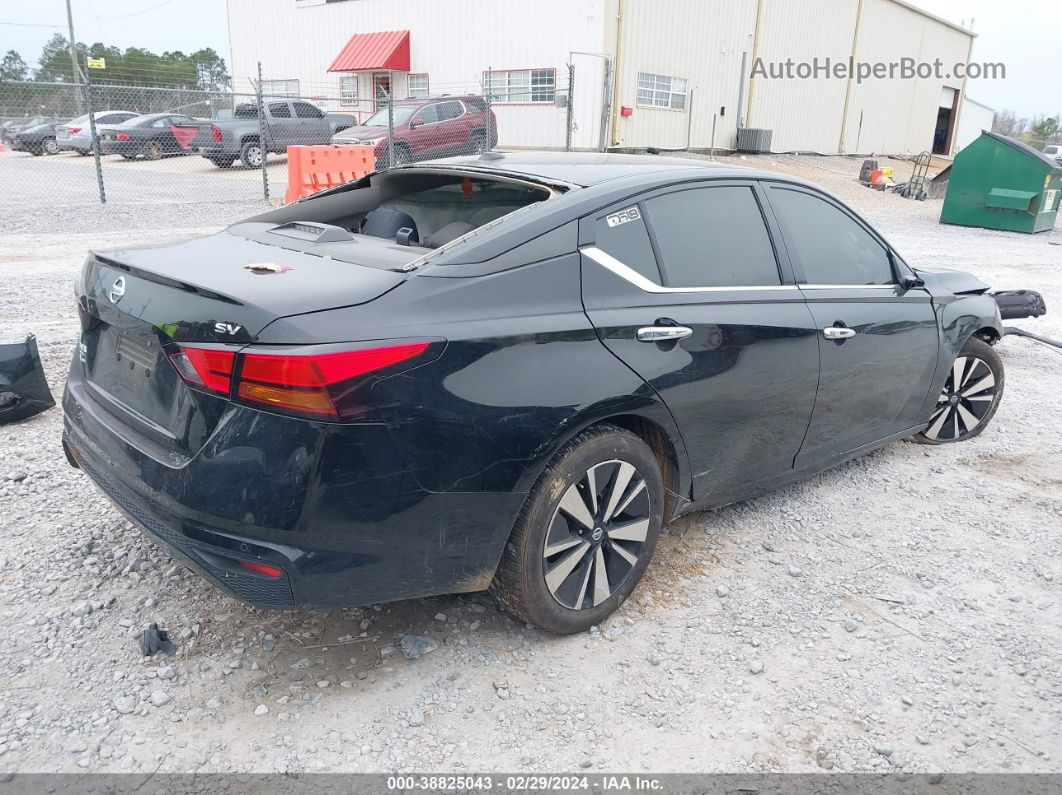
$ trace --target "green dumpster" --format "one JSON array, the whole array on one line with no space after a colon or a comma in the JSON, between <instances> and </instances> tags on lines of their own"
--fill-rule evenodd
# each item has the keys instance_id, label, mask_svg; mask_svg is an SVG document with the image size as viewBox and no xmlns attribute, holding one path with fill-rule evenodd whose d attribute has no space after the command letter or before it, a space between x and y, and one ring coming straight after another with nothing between
<instances>
[{"instance_id":1,"label":"green dumpster","mask_svg":"<svg viewBox=\"0 0 1062 795\"><path fill-rule=\"evenodd\" d=\"M984 130L981 136L963 149L955 156L940 219L942 223L1033 233L1053 229L1062 199L1062 165L1017 139Z\"/></svg>"}]
</instances>

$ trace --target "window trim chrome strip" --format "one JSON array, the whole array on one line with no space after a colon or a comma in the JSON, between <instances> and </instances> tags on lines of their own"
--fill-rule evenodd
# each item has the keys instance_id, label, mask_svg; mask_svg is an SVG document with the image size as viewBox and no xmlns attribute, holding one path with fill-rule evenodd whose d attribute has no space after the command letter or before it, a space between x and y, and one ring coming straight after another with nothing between
<instances>
[{"instance_id":1,"label":"window trim chrome strip","mask_svg":"<svg viewBox=\"0 0 1062 795\"><path fill-rule=\"evenodd\" d=\"M601 266L645 292L656 294L715 293L762 291L790 291L798 289L798 285L783 284L764 286L729 286L707 287L666 287L653 282L629 266L595 246L583 246L579 251Z\"/></svg>"},{"instance_id":2,"label":"window trim chrome strip","mask_svg":"<svg viewBox=\"0 0 1062 795\"><path fill-rule=\"evenodd\" d=\"M895 284L875 285L841 284L797 284L801 289L812 290L849 290L853 289L874 290L886 290L895 291L899 285Z\"/></svg>"}]
</instances>

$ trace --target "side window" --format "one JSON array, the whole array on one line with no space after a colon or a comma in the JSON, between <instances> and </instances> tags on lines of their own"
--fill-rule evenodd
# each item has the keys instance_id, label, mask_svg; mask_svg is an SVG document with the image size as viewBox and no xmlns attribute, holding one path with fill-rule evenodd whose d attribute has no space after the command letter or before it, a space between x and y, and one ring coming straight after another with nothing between
<instances>
[{"instance_id":1,"label":"side window","mask_svg":"<svg viewBox=\"0 0 1062 795\"><path fill-rule=\"evenodd\" d=\"M646 211L655 236L668 286L686 287L773 286L781 283L775 255L759 205L752 188L747 186L718 186L683 190L656 197L646 202Z\"/></svg>"},{"instance_id":2,"label":"side window","mask_svg":"<svg viewBox=\"0 0 1062 795\"><path fill-rule=\"evenodd\" d=\"M596 219L595 228L595 246L655 283L660 284L659 271L651 243L640 208L636 203L620 208L616 208Z\"/></svg>"},{"instance_id":3,"label":"side window","mask_svg":"<svg viewBox=\"0 0 1062 795\"><path fill-rule=\"evenodd\" d=\"M794 249L808 284L868 285L893 284L894 277L886 249L855 220L825 200L800 191L772 187L770 200L781 216L784 223L788 242Z\"/></svg>"},{"instance_id":4,"label":"side window","mask_svg":"<svg viewBox=\"0 0 1062 795\"><path fill-rule=\"evenodd\" d=\"M438 121L438 105L429 105L417 111L412 120L422 124L429 124Z\"/></svg>"},{"instance_id":5,"label":"side window","mask_svg":"<svg viewBox=\"0 0 1062 795\"><path fill-rule=\"evenodd\" d=\"M463 115L464 109L460 102L453 101L439 104L437 109L438 121L444 121L458 117Z\"/></svg>"},{"instance_id":6,"label":"side window","mask_svg":"<svg viewBox=\"0 0 1062 795\"><path fill-rule=\"evenodd\" d=\"M294 102L295 115L299 118L324 118L324 113L317 107L305 102Z\"/></svg>"},{"instance_id":7,"label":"side window","mask_svg":"<svg viewBox=\"0 0 1062 795\"><path fill-rule=\"evenodd\" d=\"M126 114L109 114L97 119L97 123L112 124L121 123L133 117Z\"/></svg>"},{"instance_id":8,"label":"side window","mask_svg":"<svg viewBox=\"0 0 1062 795\"><path fill-rule=\"evenodd\" d=\"M278 103L270 103L268 106L269 115L275 118L290 118L291 116L289 105L285 102L280 102Z\"/></svg>"},{"instance_id":9,"label":"side window","mask_svg":"<svg viewBox=\"0 0 1062 795\"><path fill-rule=\"evenodd\" d=\"M150 126L153 128L161 128L169 126L171 120L167 117L161 117L153 121Z\"/></svg>"}]
</instances>

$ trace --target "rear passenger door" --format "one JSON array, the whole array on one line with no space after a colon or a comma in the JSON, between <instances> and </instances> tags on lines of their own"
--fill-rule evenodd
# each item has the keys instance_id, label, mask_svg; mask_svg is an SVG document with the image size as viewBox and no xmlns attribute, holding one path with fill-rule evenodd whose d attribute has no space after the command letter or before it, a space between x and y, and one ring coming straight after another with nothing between
<instances>
[{"instance_id":1,"label":"rear passenger door","mask_svg":"<svg viewBox=\"0 0 1062 795\"><path fill-rule=\"evenodd\" d=\"M286 151L286 146L298 144L298 121L293 117L290 103L285 101L278 102L271 102L266 105L269 117L269 123L267 127L267 147L269 151L280 152Z\"/></svg>"},{"instance_id":2,"label":"rear passenger door","mask_svg":"<svg viewBox=\"0 0 1062 795\"><path fill-rule=\"evenodd\" d=\"M812 317L784 259L777 255L772 239L773 219L763 211L763 190L751 180L691 184L647 193L584 218L580 227L583 297L586 310L604 344L656 390L670 410L682 432L694 472L694 500L729 501L790 472L811 417L818 378L818 345Z\"/></svg>"},{"instance_id":3,"label":"rear passenger door","mask_svg":"<svg viewBox=\"0 0 1062 795\"><path fill-rule=\"evenodd\" d=\"M821 357L820 383L813 417L796 467L821 465L852 450L916 426L925 419L923 409L937 365L939 330L929 291L922 288L905 289L900 282L905 266L893 258L886 244L858 218L833 199L810 188L776 183L767 192L782 230L793 268L815 320Z\"/></svg>"},{"instance_id":4,"label":"rear passenger door","mask_svg":"<svg viewBox=\"0 0 1062 795\"><path fill-rule=\"evenodd\" d=\"M295 139L292 143L299 145L321 145L331 142L331 129L324 112L319 108L309 103L295 100L292 104L295 116L298 120Z\"/></svg>"}]
</instances>

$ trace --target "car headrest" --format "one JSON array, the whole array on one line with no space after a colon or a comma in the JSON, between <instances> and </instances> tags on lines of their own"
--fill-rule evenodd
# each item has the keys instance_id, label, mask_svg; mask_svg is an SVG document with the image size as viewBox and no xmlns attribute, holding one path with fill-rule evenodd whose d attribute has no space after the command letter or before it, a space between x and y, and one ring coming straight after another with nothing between
<instances>
[{"instance_id":1,"label":"car headrest","mask_svg":"<svg viewBox=\"0 0 1062 795\"><path fill-rule=\"evenodd\" d=\"M366 215L361 226L361 234L388 239L395 239L399 231L404 228L414 230L409 240L414 241L418 240L416 223L412 217L407 213L383 207L378 207Z\"/></svg>"},{"instance_id":2,"label":"car headrest","mask_svg":"<svg viewBox=\"0 0 1062 795\"><path fill-rule=\"evenodd\" d=\"M476 228L473 224L457 221L447 224L427 237L423 244L429 248L438 248Z\"/></svg>"}]
</instances>

